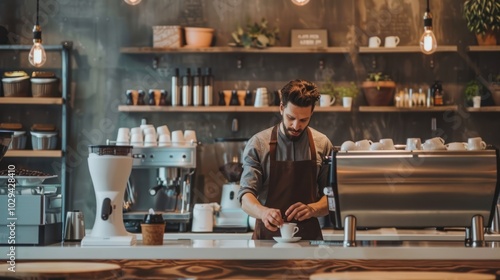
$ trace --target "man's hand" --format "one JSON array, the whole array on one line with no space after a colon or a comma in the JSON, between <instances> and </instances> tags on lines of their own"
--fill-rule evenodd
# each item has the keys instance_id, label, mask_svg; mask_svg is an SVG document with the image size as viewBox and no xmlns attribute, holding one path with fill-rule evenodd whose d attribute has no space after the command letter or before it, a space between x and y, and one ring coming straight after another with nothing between
<instances>
[{"instance_id":1,"label":"man's hand","mask_svg":"<svg viewBox=\"0 0 500 280\"><path fill-rule=\"evenodd\" d=\"M301 202L297 202L289 207L286 211L285 214L287 218L287 221L297 220L298 221L303 221L310 218L314 217L315 209L310 206L305 204Z\"/></svg>"},{"instance_id":2,"label":"man's hand","mask_svg":"<svg viewBox=\"0 0 500 280\"><path fill-rule=\"evenodd\" d=\"M266 228L271 231L277 231L279 227L283 224L283 220L279 209L268 208L263 211L263 212L260 218L263 222Z\"/></svg>"}]
</instances>

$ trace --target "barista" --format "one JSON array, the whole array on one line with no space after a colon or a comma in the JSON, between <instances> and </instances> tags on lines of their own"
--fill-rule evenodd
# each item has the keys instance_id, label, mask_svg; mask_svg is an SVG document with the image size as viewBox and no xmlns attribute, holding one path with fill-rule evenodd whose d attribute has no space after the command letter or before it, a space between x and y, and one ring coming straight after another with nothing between
<instances>
[{"instance_id":1,"label":"barista","mask_svg":"<svg viewBox=\"0 0 500 280\"><path fill-rule=\"evenodd\" d=\"M243 154L243 171L240 182L241 186L238 197L241 202L243 210L251 216L257 218L253 239L271 239L275 236L280 236L278 229L284 222L298 222L299 232L295 235L307 240L322 240L321 230L317 217L328 215L327 198L321 193L327 182L328 168L322 164L324 158L329 155L333 148L332 143L325 135L308 126L312 116L315 105L320 96L316 84L303 80L293 80L286 84L280 91L281 96L280 111L283 120L275 126L264 130L256 134L248 141Z\"/></svg>"}]
</instances>

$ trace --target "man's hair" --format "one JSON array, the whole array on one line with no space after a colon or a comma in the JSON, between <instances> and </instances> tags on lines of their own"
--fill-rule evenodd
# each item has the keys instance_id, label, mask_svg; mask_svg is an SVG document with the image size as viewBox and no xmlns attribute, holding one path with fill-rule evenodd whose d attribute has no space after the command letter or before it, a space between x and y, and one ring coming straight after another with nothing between
<instances>
[{"instance_id":1,"label":"man's hair","mask_svg":"<svg viewBox=\"0 0 500 280\"><path fill-rule=\"evenodd\" d=\"M320 94L317 87L314 83L304 80L295 79L289 82L280 90L280 95L282 104L286 107L289 101L296 106L303 107L307 107L312 105L312 110L314 110L315 104L320 98Z\"/></svg>"}]
</instances>

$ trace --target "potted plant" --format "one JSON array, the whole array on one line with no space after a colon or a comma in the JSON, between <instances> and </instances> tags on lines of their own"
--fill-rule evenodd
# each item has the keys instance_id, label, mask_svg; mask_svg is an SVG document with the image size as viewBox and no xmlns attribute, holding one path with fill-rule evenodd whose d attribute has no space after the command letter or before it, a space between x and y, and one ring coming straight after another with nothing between
<instances>
[{"instance_id":1,"label":"potted plant","mask_svg":"<svg viewBox=\"0 0 500 280\"><path fill-rule=\"evenodd\" d=\"M496 35L500 29L500 1L496 0L468 0L464 2L464 7L463 14L466 21L468 30L476 34L479 45L496 45L497 43Z\"/></svg>"},{"instance_id":2,"label":"potted plant","mask_svg":"<svg viewBox=\"0 0 500 280\"><path fill-rule=\"evenodd\" d=\"M231 33L234 42L228 44L231 46L243 47L248 48L265 48L270 46L274 46L277 40L279 40L279 27L269 28L267 20L263 17L259 23L255 22L255 23L247 25L246 30L240 27L237 28L237 30Z\"/></svg>"},{"instance_id":3,"label":"potted plant","mask_svg":"<svg viewBox=\"0 0 500 280\"><path fill-rule=\"evenodd\" d=\"M369 73L367 79L362 83L362 87L366 101L371 106L386 106L390 105L393 101L394 98L396 83L390 79L388 75L383 75L382 72L376 72L372 73Z\"/></svg>"},{"instance_id":4,"label":"potted plant","mask_svg":"<svg viewBox=\"0 0 500 280\"><path fill-rule=\"evenodd\" d=\"M344 108L345 107L351 107L352 103L352 100L357 96L359 92L358 88L354 82L350 82L349 86L339 86L335 88L335 91L342 100Z\"/></svg>"},{"instance_id":5,"label":"potted plant","mask_svg":"<svg viewBox=\"0 0 500 280\"><path fill-rule=\"evenodd\" d=\"M330 79L327 79L321 86L319 89L320 94L323 95L328 95L330 101L327 103L332 103L329 105L333 105L335 102L336 98L335 91L335 87L333 83Z\"/></svg>"},{"instance_id":6,"label":"potted plant","mask_svg":"<svg viewBox=\"0 0 500 280\"><path fill-rule=\"evenodd\" d=\"M466 103L468 106L472 106L473 100L473 98L477 96L481 96L482 86L476 79L475 79L468 82L465 88L465 99Z\"/></svg>"}]
</instances>

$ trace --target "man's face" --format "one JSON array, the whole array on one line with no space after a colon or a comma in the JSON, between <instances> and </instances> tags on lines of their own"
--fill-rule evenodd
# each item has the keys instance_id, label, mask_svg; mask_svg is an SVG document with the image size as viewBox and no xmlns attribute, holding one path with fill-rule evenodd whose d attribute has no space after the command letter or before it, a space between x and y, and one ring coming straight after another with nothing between
<instances>
[{"instance_id":1,"label":"man's face","mask_svg":"<svg viewBox=\"0 0 500 280\"><path fill-rule=\"evenodd\" d=\"M283 122L283 127L285 134L290 140L295 141L300 137L305 130L309 124L312 114L312 105L307 107L300 107L293 104L289 102L286 107L282 103L280 106L280 113L282 114Z\"/></svg>"}]
</instances>

